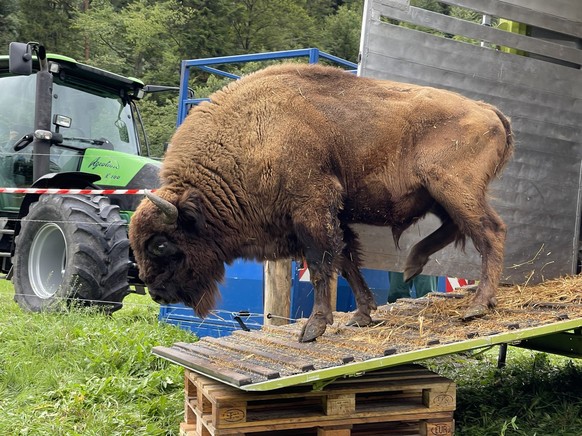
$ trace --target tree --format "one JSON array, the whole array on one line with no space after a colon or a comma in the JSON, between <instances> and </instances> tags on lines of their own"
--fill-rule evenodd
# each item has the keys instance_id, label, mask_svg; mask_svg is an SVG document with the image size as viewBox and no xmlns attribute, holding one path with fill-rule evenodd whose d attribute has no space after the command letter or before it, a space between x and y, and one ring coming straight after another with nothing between
<instances>
[{"instance_id":1,"label":"tree","mask_svg":"<svg viewBox=\"0 0 582 436\"><path fill-rule=\"evenodd\" d=\"M16 13L17 9L17 0L7 0L0 3L0 43L1 51L7 50L9 43L16 40L18 33L18 22Z\"/></svg>"},{"instance_id":2,"label":"tree","mask_svg":"<svg viewBox=\"0 0 582 436\"><path fill-rule=\"evenodd\" d=\"M305 8L306 0L238 0L230 15L230 20L232 24L232 30L237 46L238 51L244 53L288 49L305 47L315 37L315 20L307 12Z\"/></svg>"},{"instance_id":3,"label":"tree","mask_svg":"<svg viewBox=\"0 0 582 436\"><path fill-rule=\"evenodd\" d=\"M307 0L305 6L306 10L309 15L317 20L322 20L329 15L333 14L335 9L337 8L337 2L332 0Z\"/></svg>"},{"instance_id":4,"label":"tree","mask_svg":"<svg viewBox=\"0 0 582 436\"><path fill-rule=\"evenodd\" d=\"M179 66L177 44L173 29L185 23L190 17L191 9L183 7L177 0L168 0L160 2L154 2L146 0L137 0L117 11L110 1L99 0L93 2L88 10L76 15L74 28L81 33L90 48L87 52L90 56L84 61L116 72L148 79L148 76L156 76L159 70L167 65L172 65L172 73L177 74Z\"/></svg>"},{"instance_id":5,"label":"tree","mask_svg":"<svg viewBox=\"0 0 582 436\"><path fill-rule=\"evenodd\" d=\"M150 148L150 155L157 157L163 157L164 143L168 143L174 131L177 117L177 107L178 95L165 94L165 98L155 98L147 97L139 103L140 111L145 124Z\"/></svg>"},{"instance_id":6,"label":"tree","mask_svg":"<svg viewBox=\"0 0 582 436\"><path fill-rule=\"evenodd\" d=\"M53 0L48 2L40 0L17 0L16 7L17 39L24 42L35 41L44 44L48 51L63 53L76 58L82 57L83 47L83 39L69 26L77 11L77 2L73 0Z\"/></svg>"},{"instance_id":7,"label":"tree","mask_svg":"<svg viewBox=\"0 0 582 436\"><path fill-rule=\"evenodd\" d=\"M343 5L339 7L336 14L327 17L324 24L324 29L321 39L321 48L333 55L355 62L357 62L360 40L362 17L362 11L363 3L359 2L351 6Z\"/></svg>"}]
</instances>

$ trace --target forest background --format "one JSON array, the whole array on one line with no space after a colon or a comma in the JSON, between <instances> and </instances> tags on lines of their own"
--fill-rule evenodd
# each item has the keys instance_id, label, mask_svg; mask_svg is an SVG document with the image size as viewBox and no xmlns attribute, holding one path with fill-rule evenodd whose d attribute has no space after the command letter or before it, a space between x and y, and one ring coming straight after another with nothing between
<instances>
[{"instance_id":1,"label":"forest background","mask_svg":"<svg viewBox=\"0 0 582 436\"><path fill-rule=\"evenodd\" d=\"M127 76L137 77L147 84L178 86L181 60L238 54L314 47L336 56L355 62L358 56L362 14L364 0L112 0L0 0L0 54L7 53L10 41L36 41L45 45L47 51L73 57L78 61ZM178 93L160 93L147 96L139 105L146 126L152 154L159 157L163 154L163 144L168 141L175 128ZM446 5L434 0L411 0L414 5L446 14L477 21L480 17L467 10ZM198 97L204 97L225 83L218 80L207 82L208 75L201 74L192 85Z\"/></svg>"}]
</instances>

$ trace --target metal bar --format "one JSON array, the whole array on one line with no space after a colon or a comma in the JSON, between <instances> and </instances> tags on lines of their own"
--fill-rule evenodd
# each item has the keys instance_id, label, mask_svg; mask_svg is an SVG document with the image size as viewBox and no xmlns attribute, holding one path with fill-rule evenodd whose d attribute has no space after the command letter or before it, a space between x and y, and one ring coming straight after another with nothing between
<instances>
[{"instance_id":1,"label":"metal bar","mask_svg":"<svg viewBox=\"0 0 582 436\"><path fill-rule=\"evenodd\" d=\"M319 51L316 49L309 49L309 62L310 64L314 64L318 62L319 60Z\"/></svg>"},{"instance_id":2,"label":"metal bar","mask_svg":"<svg viewBox=\"0 0 582 436\"><path fill-rule=\"evenodd\" d=\"M309 49L296 49L298 50L279 51L267 53L261 53L238 55L226 56L210 58L206 58L191 60L187 60L183 61L186 67L193 67L222 64L231 63L238 63L290 58L296 57L309 56Z\"/></svg>"},{"instance_id":3,"label":"metal bar","mask_svg":"<svg viewBox=\"0 0 582 436\"><path fill-rule=\"evenodd\" d=\"M181 124L187 115L189 106L200 104L200 102L210 100L206 98L192 99L188 97L188 85L190 78L190 68L196 68L206 72L235 80L241 77L232 73L208 66L211 65L216 65L285 59L304 57L308 58L309 63L316 63L322 58L348 68L350 72L355 72L357 68L357 64L337 57L327 53L323 52L316 48L301 49L261 53L226 56L182 61L181 66L181 72L180 89L177 122L177 127Z\"/></svg>"},{"instance_id":4,"label":"metal bar","mask_svg":"<svg viewBox=\"0 0 582 436\"><path fill-rule=\"evenodd\" d=\"M190 70L186 65L185 61L181 61L181 67L180 84L179 99L178 112L176 125L178 126L182 123L186 116L188 112L188 103L187 105L188 95L190 74Z\"/></svg>"},{"instance_id":5,"label":"metal bar","mask_svg":"<svg viewBox=\"0 0 582 436\"><path fill-rule=\"evenodd\" d=\"M51 124L52 93L53 77L52 73L42 70L37 73L36 82L36 100L34 128L42 130L51 130ZM37 180L42 176L50 172L50 161L49 159L51 143L45 139L41 139L35 136L32 142L33 152L33 180Z\"/></svg>"},{"instance_id":6,"label":"metal bar","mask_svg":"<svg viewBox=\"0 0 582 436\"><path fill-rule=\"evenodd\" d=\"M207 58L186 60L182 61L180 79L180 94L178 106L178 116L176 122L176 126L180 126L188 114L188 108L203 101L208 101L208 98L188 98L188 83L190 79L190 68L195 68L213 74L235 80L241 77L237 75L208 65L218 65L284 59L288 59L302 57L307 57L310 64L316 63L322 58L343 66L349 68L351 73L355 73L358 65L352 62L339 58L328 53L323 52L316 48L307 48L303 49L277 51L265 53L253 53L241 55L225 56L221 56L213 58Z\"/></svg>"},{"instance_id":7,"label":"metal bar","mask_svg":"<svg viewBox=\"0 0 582 436\"><path fill-rule=\"evenodd\" d=\"M217 75L225 77L236 80L240 78L240 76L224 71L214 68L202 65L195 68Z\"/></svg>"},{"instance_id":8,"label":"metal bar","mask_svg":"<svg viewBox=\"0 0 582 436\"><path fill-rule=\"evenodd\" d=\"M327 53L325 52L319 51L319 55L320 57L338 64L341 65L345 66L351 69L353 73L357 71L356 70L358 66L357 64Z\"/></svg>"},{"instance_id":9,"label":"metal bar","mask_svg":"<svg viewBox=\"0 0 582 436\"><path fill-rule=\"evenodd\" d=\"M498 357L497 366L500 369L505 367L506 366L507 352L508 347L507 343L505 343L500 345Z\"/></svg>"},{"instance_id":10,"label":"metal bar","mask_svg":"<svg viewBox=\"0 0 582 436\"><path fill-rule=\"evenodd\" d=\"M569 357L582 358L582 336L579 334L568 332L560 332L550 335L526 339L516 346L523 348L563 355Z\"/></svg>"},{"instance_id":11,"label":"metal bar","mask_svg":"<svg viewBox=\"0 0 582 436\"><path fill-rule=\"evenodd\" d=\"M240 63L258 61L295 58L298 57L312 57L315 50L320 56L351 68L357 68L357 64L338 58L314 48L308 48L306 49L300 49L280 51L239 55L226 56L210 58L206 58L191 60L186 60L182 63L187 67L194 67L232 63Z\"/></svg>"}]
</instances>

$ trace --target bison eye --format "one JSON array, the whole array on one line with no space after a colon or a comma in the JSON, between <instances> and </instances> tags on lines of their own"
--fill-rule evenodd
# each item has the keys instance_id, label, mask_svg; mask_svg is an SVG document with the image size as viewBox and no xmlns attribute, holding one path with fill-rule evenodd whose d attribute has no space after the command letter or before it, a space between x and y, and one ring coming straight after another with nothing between
<instances>
[{"instance_id":1,"label":"bison eye","mask_svg":"<svg viewBox=\"0 0 582 436\"><path fill-rule=\"evenodd\" d=\"M148 252L154 256L159 257L163 257L172 256L176 254L178 250L174 243L173 243L166 238L162 236L156 236L148 242L147 247Z\"/></svg>"}]
</instances>

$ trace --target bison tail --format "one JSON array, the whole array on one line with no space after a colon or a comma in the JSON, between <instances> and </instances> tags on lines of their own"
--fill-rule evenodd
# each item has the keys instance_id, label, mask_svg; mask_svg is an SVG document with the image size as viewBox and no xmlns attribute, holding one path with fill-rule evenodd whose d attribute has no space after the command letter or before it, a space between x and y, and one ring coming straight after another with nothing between
<instances>
[{"instance_id":1,"label":"bison tail","mask_svg":"<svg viewBox=\"0 0 582 436\"><path fill-rule=\"evenodd\" d=\"M502 153L500 162L498 164L495 170L496 175L500 173L512 156L514 151L514 137L511 126L510 121L503 113L493 106L492 108L497 115L504 127L506 136L506 141L505 146Z\"/></svg>"}]
</instances>

